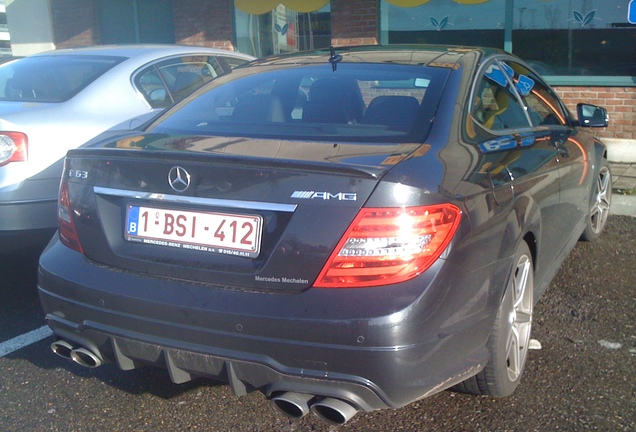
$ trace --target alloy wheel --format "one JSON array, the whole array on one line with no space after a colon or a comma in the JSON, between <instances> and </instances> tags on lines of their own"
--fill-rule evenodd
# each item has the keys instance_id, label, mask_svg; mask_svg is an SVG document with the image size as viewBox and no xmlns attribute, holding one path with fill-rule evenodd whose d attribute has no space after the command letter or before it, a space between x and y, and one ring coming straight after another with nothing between
<instances>
[{"instance_id":1,"label":"alloy wheel","mask_svg":"<svg viewBox=\"0 0 636 432\"><path fill-rule=\"evenodd\" d=\"M509 315L509 321L510 327L508 340L506 348L507 371L510 381L514 381L518 379L523 370L528 350L531 330L533 308L532 265L530 258L524 254L519 259L514 270L512 277L512 283L513 307Z\"/></svg>"},{"instance_id":2,"label":"alloy wheel","mask_svg":"<svg viewBox=\"0 0 636 432\"><path fill-rule=\"evenodd\" d=\"M609 214L611 199L611 174L609 168L605 165L601 167L598 177L596 180L596 193L590 215L590 226L594 234L599 234L603 229L606 223Z\"/></svg>"}]
</instances>

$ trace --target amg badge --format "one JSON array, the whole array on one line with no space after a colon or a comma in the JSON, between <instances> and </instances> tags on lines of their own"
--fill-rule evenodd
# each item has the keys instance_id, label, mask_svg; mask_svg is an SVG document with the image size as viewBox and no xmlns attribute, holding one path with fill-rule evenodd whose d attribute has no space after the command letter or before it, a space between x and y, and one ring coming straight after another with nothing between
<instances>
[{"instance_id":1,"label":"amg badge","mask_svg":"<svg viewBox=\"0 0 636 432\"><path fill-rule=\"evenodd\" d=\"M334 193L319 191L295 191L291 194L291 198L304 199L317 199L328 200L351 201L357 201L357 194L349 192L342 192Z\"/></svg>"}]
</instances>

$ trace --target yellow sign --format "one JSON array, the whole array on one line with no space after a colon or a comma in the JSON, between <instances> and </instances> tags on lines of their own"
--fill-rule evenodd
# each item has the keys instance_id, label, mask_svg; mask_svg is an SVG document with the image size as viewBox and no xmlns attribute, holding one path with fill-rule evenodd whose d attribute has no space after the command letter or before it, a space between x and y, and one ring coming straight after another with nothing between
<instances>
[{"instance_id":1,"label":"yellow sign","mask_svg":"<svg viewBox=\"0 0 636 432\"><path fill-rule=\"evenodd\" d=\"M303 13L316 11L322 8L329 3L329 0L234 0L234 4L236 8L248 14L259 15L269 12L281 4L294 11Z\"/></svg>"}]
</instances>

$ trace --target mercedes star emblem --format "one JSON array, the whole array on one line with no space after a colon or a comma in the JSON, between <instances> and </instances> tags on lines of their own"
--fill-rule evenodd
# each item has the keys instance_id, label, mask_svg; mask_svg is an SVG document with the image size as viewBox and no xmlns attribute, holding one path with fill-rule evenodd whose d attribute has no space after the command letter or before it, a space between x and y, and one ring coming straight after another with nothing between
<instances>
[{"instance_id":1,"label":"mercedes star emblem","mask_svg":"<svg viewBox=\"0 0 636 432\"><path fill-rule=\"evenodd\" d=\"M184 192L190 185L191 177L189 173L183 168L179 166L175 166L171 168L168 174L168 181L171 188L177 192Z\"/></svg>"}]
</instances>

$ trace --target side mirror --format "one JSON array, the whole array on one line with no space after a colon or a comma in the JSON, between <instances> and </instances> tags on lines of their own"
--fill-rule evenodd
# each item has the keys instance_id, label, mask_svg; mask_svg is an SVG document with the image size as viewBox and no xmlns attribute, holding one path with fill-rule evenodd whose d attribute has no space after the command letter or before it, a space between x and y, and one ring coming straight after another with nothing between
<instances>
[{"instance_id":1,"label":"side mirror","mask_svg":"<svg viewBox=\"0 0 636 432\"><path fill-rule=\"evenodd\" d=\"M579 126L588 127L608 127L609 117L606 109L594 105L579 103L577 107L578 122Z\"/></svg>"}]
</instances>

